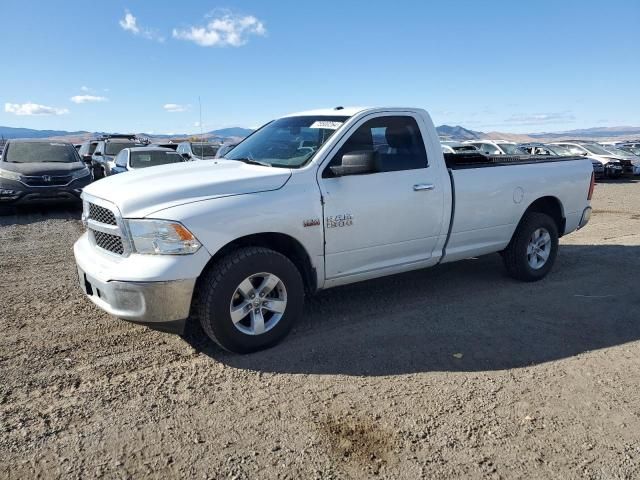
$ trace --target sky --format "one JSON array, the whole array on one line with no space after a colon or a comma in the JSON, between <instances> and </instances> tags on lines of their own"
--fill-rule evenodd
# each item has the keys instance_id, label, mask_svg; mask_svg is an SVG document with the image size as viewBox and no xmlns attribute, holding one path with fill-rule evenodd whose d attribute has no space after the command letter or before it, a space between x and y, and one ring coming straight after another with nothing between
<instances>
[{"instance_id":1,"label":"sky","mask_svg":"<svg viewBox=\"0 0 640 480\"><path fill-rule=\"evenodd\" d=\"M2 0L0 34L3 58L0 68L0 125L41 129L133 132L154 134L199 133L200 103L204 131L231 126L255 127L286 113L338 105L419 107L428 110L436 124L460 125L474 130L522 133L608 126L640 126L640 0L432 1L325 0L318 2L287 0L158 2L149 0L67 1Z\"/></svg>"}]
</instances>

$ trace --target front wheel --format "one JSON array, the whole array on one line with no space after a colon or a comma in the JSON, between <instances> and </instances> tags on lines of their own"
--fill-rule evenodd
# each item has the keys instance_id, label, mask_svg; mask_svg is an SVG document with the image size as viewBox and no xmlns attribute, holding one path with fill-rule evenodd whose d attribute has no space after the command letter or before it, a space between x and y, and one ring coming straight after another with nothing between
<instances>
[{"instance_id":1,"label":"front wheel","mask_svg":"<svg viewBox=\"0 0 640 480\"><path fill-rule=\"evenodd\" d=\"M502 257L508 274L514 278L523 281L531 282L540 280L548 274L554 264L558 249L558 231L555 221L549 216L542 213L532 212L525 215L518 227L511 241L503 253Z\"/></svg>"},{"instance_id":2,"label":"front wheel","mask_svg":"<svg viewBox=\"0 0 640 480\"><path fill-rule=\"evenodd\" d=\"M293 324L302 314L304 291L301 275L295 265L285 256L272 250L260 247L245 247L232 252L213 265L204 275L198 287L196 313L204 330L208 336L226 350L236 353L247 353L270 347L284 338L290 330Z\"/></svg>"}]
</instances>

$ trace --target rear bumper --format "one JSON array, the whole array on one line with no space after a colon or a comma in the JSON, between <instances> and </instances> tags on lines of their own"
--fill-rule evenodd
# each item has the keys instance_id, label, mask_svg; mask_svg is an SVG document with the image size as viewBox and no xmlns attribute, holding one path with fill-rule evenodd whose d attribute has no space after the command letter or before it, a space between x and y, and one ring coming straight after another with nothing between
<instances>
[{"instance_id":1,"label":"rear bumper","mask_svg":"<svg viewBox=\"0 0 640 480\"><path fill-rule=\"evenodd\" d=\"M582 214L580 221L578 225L578 229L580 229L587 225L590 219L592 211L592 209L590 206L585 208Z\"/></svg>"}]
</instances>

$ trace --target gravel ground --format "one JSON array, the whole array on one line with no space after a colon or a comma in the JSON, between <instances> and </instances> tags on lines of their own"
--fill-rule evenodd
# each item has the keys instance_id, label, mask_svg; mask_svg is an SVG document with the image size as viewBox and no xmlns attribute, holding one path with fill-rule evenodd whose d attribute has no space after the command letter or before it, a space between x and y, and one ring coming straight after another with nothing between
<instances>
[{"instance_id":1,"label":"gravel ground","mask_svg":"<svg viewBox=\"0 0 640 480\"><path fill-rule=\"evenodd\" d=\"M230 355L204 340L194 327L184 339L114 319L101 312L79 293L71 246L82 231L78 211L25 212L0 219L0 402L0 478L8 478L322 478L571 478L640 479L640 184L632 181L597 185L592 222L586 229L563 239L556 267L548 278L536 284L520 284L506 277L498 254L323 292L307 303L305 317L285 341L274 349L249 356Z\"/></svg>"}]
</instances>

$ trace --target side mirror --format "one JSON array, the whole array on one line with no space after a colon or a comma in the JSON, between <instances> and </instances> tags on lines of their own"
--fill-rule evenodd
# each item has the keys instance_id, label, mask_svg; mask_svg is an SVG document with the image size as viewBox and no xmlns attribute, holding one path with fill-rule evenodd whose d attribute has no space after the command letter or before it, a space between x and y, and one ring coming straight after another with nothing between
<instances>
[{"instance_id":1,"label":"side mirror","mask_svg":"<svg viewBox=\"0 0 640 480\"><path fill-rule=\"evenodd\" d=\"M190 154L188 153L182 153L181 156L182 156L184 160L189 160L190 158Z\"/></svg>"},{"instance_id":2,"label":"side mirror","mask_svg":"<svg viewBox=\"0 0 640 480\"><path fill-rule=\"evenodd\" d=\"M97 156L102 156L102 152L98 151L99 152L94 152L94 154L92 155Z\"/></svg>"},{"instance_id":3,"label":"side mirror","mask_svg":"<svg viewBox=\"0 0 640 480\"><path fill-rule=\"evenodd\" d=\"M336 176L343 176L361 174L368 174L378 172L377 163L377 152L369 151L355 151L343 155L342 160L342 165L330 167L331 172Z\"/></svg>"}]
</instances>

